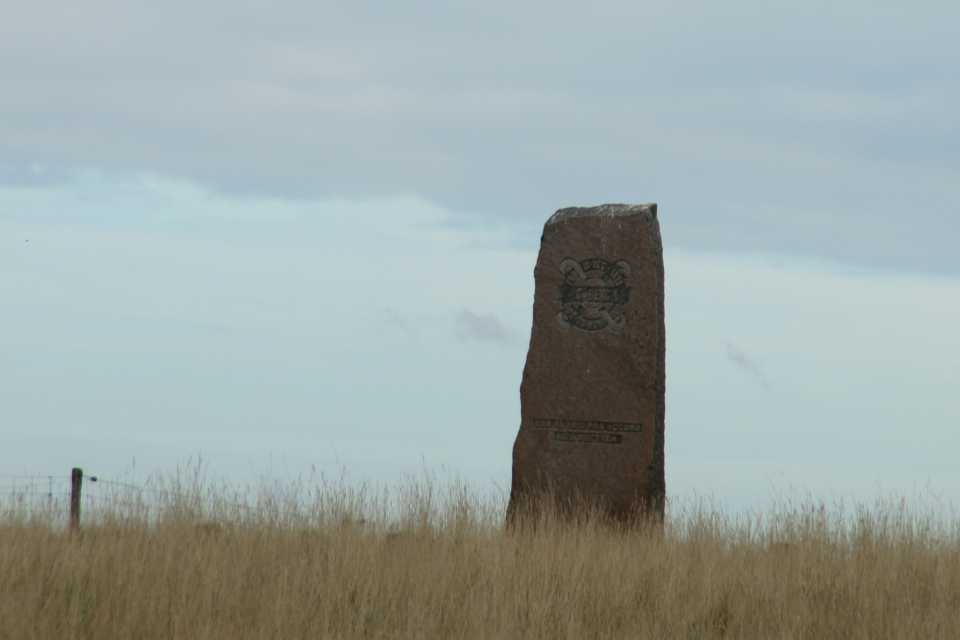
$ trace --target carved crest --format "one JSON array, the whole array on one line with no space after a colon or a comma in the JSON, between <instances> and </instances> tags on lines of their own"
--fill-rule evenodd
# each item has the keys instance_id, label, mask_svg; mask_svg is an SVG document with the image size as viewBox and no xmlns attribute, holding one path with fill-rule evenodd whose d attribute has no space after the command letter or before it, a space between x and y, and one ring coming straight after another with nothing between
<instances>
[{"instance_id":1,"label":"carved crest","mask_svg":"<svg viewBox=\"0 0 960 640\"><path fill-rule=\"evenodd\" d=\"M555 323L558 328L565 330L575 327L588 331L596 331L607 328L616 333L623 331L627 325L628 320L622 309L629 300L629 289L624 282L631 275L632 269L626 260L611 262L598 258L578 261L570 257L560 261L559 270L564 279L558 290L562 309L555 317Z\"/></svg>"}]
</instances>

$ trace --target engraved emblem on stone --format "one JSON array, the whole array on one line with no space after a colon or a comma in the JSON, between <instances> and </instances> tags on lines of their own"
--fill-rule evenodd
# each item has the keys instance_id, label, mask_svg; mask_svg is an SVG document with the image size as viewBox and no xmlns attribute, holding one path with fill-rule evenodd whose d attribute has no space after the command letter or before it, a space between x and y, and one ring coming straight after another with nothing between
<instances>
[{"instance_id":1,"label":"engraved emblem on stone","mask_svg":"<svg viewBox=\"0 0 960 640\"><path fill-rule=\"evenodd\" d=\"M607 328L616 333L624 331L628 321L623 309L629 298L629 288L623 283L633 272L628 262L624 260L612 262L597 258L578 261L572 258L567 258L560 262L559 270L564 279L558 290L562 309L555 317L555 325L564 331L573 327L588 331L596 331Z\"/></svg>"}]
</instances>

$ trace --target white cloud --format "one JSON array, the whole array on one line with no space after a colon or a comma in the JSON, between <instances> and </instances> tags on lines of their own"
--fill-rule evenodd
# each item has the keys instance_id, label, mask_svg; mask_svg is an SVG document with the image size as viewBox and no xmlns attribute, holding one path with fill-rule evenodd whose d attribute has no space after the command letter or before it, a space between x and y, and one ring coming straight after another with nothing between
<instances>
[{"instance_id":1,"label":"white cloud","mask_svg":"<svg viewBox=\"0 0 960 640\"><path fill-rule=\"evenodd\" d=\"M913 268L957 270L959 254L942 240L957 235L958 57L954 36L960 17L955 3L936 2L919 11L888 3L774 5L747 0L711 7L698 2L552 4L549 11L538 5L496 2L467 6L435 2L365 4L282 2L267 9L254 3L138 2L4 2L0 45L0 165L6 182L38 182L25 168L36 162L49 166L48 180L62 179L66 168L147 171L180 176L225 192L370 200L406 194L492 219L539 220L563 205L660 201L662 214L673 221L671 243L706 248L782 251ZM862 219L875 228L898 228L905 210L912 216L906 233L859 234Z\"/></svg>"},{"instance_id":2,"label":"white cloud","mask_svg":"<svg viewBox=\"0 0 960 640\"><path fill-rule=\"evenodd\" d=\"M728 342L726 346L726 353L728 361L744 372L748 374L756 381L758 385L765 389L771 389L771 386L764 371L759 364L746 354L744 350L738 346Z\"/></svg>"},{"instance_id":3,"label":"white cloud","mask_svg":"<svg viewBox=\"0 0 960 640\"><path fill-rule=\"evenodd\" d=\"M475 341L482 341L506 343L516 342L519 337L516 333L508 328L493 314L480 315L468 309L463 309L456 317L456 329L458 337L464 342Z\"/></svg>"}]
</instances>

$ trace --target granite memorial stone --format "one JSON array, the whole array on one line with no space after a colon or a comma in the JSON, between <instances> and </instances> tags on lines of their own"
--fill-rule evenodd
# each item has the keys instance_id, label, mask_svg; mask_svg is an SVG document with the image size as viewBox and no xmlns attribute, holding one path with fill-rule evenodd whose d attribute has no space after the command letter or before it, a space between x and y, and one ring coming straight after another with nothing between
<instances>
[{"instance_id":1,"label":"granite memorial stone","mask_svg":"<svg viewBox=\"0 0 960 640\"><path fill-rule=\"evenodd\" d=\"M613 204L590 208L568 208L557 211L545 224L536 268L532 334L521 386L521 424L513 451L513 473L508 517L514 518L524 502L536 508L537 501L548 495L562 506L584 499L618 521L629 522L642 515L662 515L665 495L664 465L665 361L664 303L662 246L656 204L638 205Z\"/></svg>"}]
</instances>

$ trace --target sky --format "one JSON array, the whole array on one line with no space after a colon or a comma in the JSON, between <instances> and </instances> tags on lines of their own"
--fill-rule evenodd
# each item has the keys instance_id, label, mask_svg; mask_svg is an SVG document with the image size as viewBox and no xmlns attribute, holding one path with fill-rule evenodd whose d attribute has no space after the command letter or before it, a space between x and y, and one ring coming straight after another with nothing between
<instances>
[{"instance_id":1,"label":"sky","mask_svg":"<svg viewBox=\"0 0 960 640\"><path fill-rule=\"evenodd\" d=\"M835 501L921 491L960 504L960 476L951 453L960 449L960 214L960 5L948 2L630 2L246 2L106 0L0 0L0 384L0 474L63 474L76 465L103 476L165 470L201 454L213 471L241 480L267 471L285 479L315 468L379 482L426 469L508 491L511 447L519 424L519 384L530 332L534 266L542 224L558 207L658 202L665 248L667 336L666 490L677 500L706 495L739 510L794 492Z\"/></svg>"}]
</instances>

